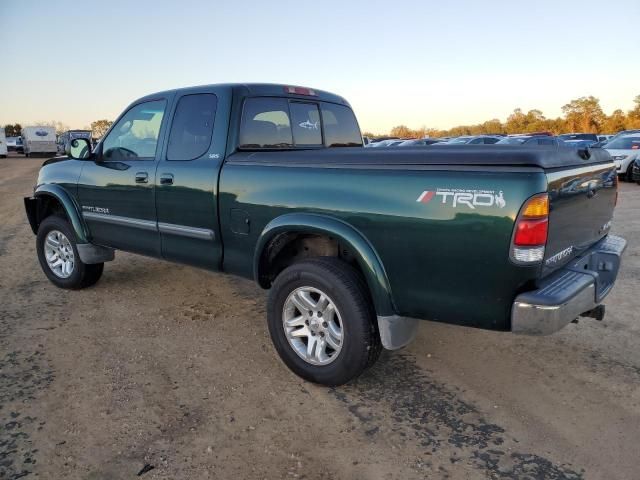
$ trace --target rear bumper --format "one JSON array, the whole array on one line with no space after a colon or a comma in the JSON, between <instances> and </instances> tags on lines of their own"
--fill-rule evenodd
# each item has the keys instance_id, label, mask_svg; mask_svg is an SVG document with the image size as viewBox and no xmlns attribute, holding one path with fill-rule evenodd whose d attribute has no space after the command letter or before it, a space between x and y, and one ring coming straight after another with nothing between
<instances>
[{"instance_id":1,"label":"rear bumper","mask_svg":"<svg viewBox=\"0 0 640 480\"><path fill-rule=\"evenodd\" d=\"M511 316L511 331L518 334L545 335L556 332L581 315L597 307L611 290L615 282L619 268L621 256L626 247L626 240L620 237L608 235L560 270L555 272L540 283L540 288L518 295L513 304Z\"/></svg>"}]
</instances>

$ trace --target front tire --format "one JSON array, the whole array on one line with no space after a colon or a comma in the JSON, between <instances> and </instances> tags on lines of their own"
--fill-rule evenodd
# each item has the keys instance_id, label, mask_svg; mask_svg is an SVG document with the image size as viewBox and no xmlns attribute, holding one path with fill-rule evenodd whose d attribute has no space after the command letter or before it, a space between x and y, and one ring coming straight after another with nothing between
<instances>
[{"instance_id":1,"label":"front tire","mask_svg":"<svg viewBox=\"0 0 640 480\"><path fill-rule=\"evenodd\" d=\"M357 377L377 360L381 351L381 344L375 321L375 313L366 285L356 270L341 260L330 257L318 257L299 262L287 268L278 275L271 289L268 302L268 326L274 346L284 363L296 374L306 380L329 386L341 385Z\"/></svg>"},{"instance_id":2,"label":"front tire","mask_svg":"<svg viewBox=\"0 0 640 480\"><path fill-rule=\"evenodd\" d=\"M57 216L49 216L39 225L36 243L37 253L42 270L50 281L59 288L70 289L81 289L94 285L100 278L103 272L104 263L92 264L86 264L81 261L77 248L77 240L74 231L66 220Z\"/></svg>"}]
</instances>

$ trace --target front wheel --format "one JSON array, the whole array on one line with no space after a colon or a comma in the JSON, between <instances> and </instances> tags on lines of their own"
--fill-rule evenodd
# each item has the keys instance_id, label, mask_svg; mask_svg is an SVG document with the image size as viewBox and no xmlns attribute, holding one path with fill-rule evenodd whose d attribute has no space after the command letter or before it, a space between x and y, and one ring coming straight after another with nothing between
<instances>
[{"instance_id":1,"label":"front wheel","mask_svg":"<svg viewBox=\"0 0 640 480\"><path fill-rule=\"evenodd\" d=\"M104 263L92 264L86 264L81 261L77 248L77 243L74 231L66 220L57 216L49 216L39 225L36 243L38 257L42 270L50 281L59 288L72 289L80 289L88 287L94 284L100 279L104 267Z\"/></svg>"},{"instance_id":2,"label":"front wheel","mask_svg":"<svg viewBox=\"0 0 640 480\"><path fill-rule=\"evenodd\" d=\"M376 325L374 309L364 281L354 269L343 261L329 257L317 257L297 263L285 269L276 279L270 292L268 304L268 324L271 338L278 353L286 365L296 374L309 381L330 386L341 385L357 377L377 360L381 351L381 344Z\"/></svg>"}]
</instances>

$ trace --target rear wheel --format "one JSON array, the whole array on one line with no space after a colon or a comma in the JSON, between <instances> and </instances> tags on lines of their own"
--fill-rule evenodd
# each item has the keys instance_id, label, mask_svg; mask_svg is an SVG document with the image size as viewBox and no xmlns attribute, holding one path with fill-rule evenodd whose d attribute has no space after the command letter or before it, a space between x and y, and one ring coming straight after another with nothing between
<instances>
[{"instance_id":1,"label":"rear wheel","mask_svg":"<svg viewBox=\"0 0 640 480\"><path fill-rule=\"evenodd\" d=\"M625 180L629 182L633 182L633 166L634 162L631 162L628 167L626 173L625 178L626 176Z\"/></svg>"},{"instance_id":2,"label":"rear wheel","mask_svg":"<svg viewBox=\"0 0 640 480\"><path fill-rule=\"evenodd\" d=\"M331 386L343 384L358 376L378 359L381 351L381 344L375 321L374 308L364 282L356 271L346 263L332 257L319 257L297 263L285 269L276 279L270 292L268 306L268 325L273 343L283 361L295 373L308 381Z\"/></svg>"},{"instance_id":3,"label":"rear wheel","mask_svg":"<svg viewBox=\"0 0 640 480\"><path fill-rule=\"evenodd\" d=\"M39 225L36 243L38 257L42 270L50 281L58 287L68 289L80 289L88 287L94 284L100 279L104 267L104 263L92 264L86 264L81 261L77 248L77 242L74 231L65 219L57 216L49 216Z\"/></svg>"}]
</instances>

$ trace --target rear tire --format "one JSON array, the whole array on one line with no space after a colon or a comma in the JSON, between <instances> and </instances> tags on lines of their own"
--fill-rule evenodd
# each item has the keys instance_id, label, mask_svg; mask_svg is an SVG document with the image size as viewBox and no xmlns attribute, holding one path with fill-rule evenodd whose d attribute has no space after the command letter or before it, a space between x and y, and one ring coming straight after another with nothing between
<instances>
[{"instance_id":1,"label":"rear tire","mask_svg":"<svg viewBox=\"0 0 640 480\"><path fill-rule=\"evenodd\" d=\"M331 257L319 257L302 261L288 267L278 275L271 289L268 302L268 326L273 343L283 362L297 375L308 381L329 386L341 385L357 377L378 359L382 348L376 322L373 304L365 283L356 270L341 260Z\"/></svg>"},{"instance_id":2,"label":"rear tire","mask_svg":"<svg viewBox=\"0 0 640 480\"><path fill-rule=\"evenodd\" d=\"M92 264L86 264L81 261L77 248L77 240L74 232L67 220L58 216L49 216L39 225L36 243L38 257L42 270L50 281L57 287L67 289L81 289L94 285L101 277L104 267L104 263Z\"/></svg>"},{"instance_id":3,"label":"rear tire","mask_svg":"<svg viewBox=\"0 0 640 480\"><path fill-rule=\"evenodd\" d=\"M631 162L628 167L625 176L625 180L629 182L633 182L633 166L634 162Z\"/></svg>"}]
</instances>

